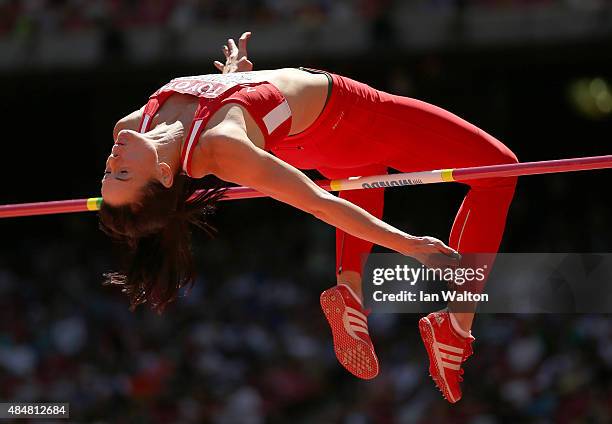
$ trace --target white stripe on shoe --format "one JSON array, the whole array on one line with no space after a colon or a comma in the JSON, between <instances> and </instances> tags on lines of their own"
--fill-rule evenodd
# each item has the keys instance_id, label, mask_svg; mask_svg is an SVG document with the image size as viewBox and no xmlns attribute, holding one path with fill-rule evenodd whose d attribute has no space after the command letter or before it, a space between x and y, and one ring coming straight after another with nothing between
<instances>
[{"instance_id":1,"label":"white stripe on shoe","mask_svg":"<svg viewBox=\"0 0 612 424\"><path fill-rule=\"evenodd\" d=\"M464 349L448 345L435 341L433 346L439 349L443 349L446 350L450 352L461 354L463 353Z\"/></svg>"},{"instance_id":2,"label":"white stripe on shoe","mask_svg":"<svg viewBox=\"0 0 612 424\"><path fill-rule=\"evenodd\" d=\"M359 332L369 335L369 332L367 326L365 327L361 326L364 324L358 325L351 322L351 317L345 313L343 316L343 322L345 329L350 336L356 339L361 339L354 333Z\"/></svg>"},{"instance_id":3,"label":"white stripe on shoe","mask_svg":"<svg viewBox=\"0 0 612 424\"><path fill-rule=\"evenodd\" d=\"M444 352L440 352L440 356L444 359L447 359L454 362L458 362L461 363L462 361L462 357L460 356L452 355Z\"/></svg>"},{"instance_id":4,"label":"white stripe on shoe","mask_svg":"<svg viewBox=\"0 0 612 424\"><path fill-rule=\"evenodd\" d=\"M356 332L360 332L369 335L369 332L367 322L367 318L364 314L357 310L349 306L345 306L345 311L343 316L343 320L344 326L346 330L349 335L354 338L358 338Z\"/></svg>"},{"instance_id":5,"label":"white stripe on shoe","mask_svg":"<svg viewBox=\"0 0 612 424\"><path fill-rule=\"evenodd\" d=\"M356 317L351 317L353 316L348 315L347 319L349 323L350 323L354 326L359 326L367 330L367 323L366 323L362 320Z\"/></svg>"},{"instance_id":6,"label":"white stripe on shoe","mask_svg":"<svg viewBox=\"0 0 612 424\"><path fill-rule=\"evenodd\" d=\"M349 309L354 309L347 306L342 318L344 327L347 333L352 337L356 339L362 339L355 333L359 332L364 334L369 335L369 331L367 325L367 321L362 320L358 317L349 315Z\"/></svg>"},{"instance_id":7,"label":"white stripe on shoe","mask_svg":"<svg viewBox=\"0 0 612 424\"><path fill-rule=\"evenodd\" d=\"M464 349L459 348L438 342L434 342L434 349L440 361L444 367L454 370L459 370L461 365L462 360L462 356L458 356L447 353L441 350L451 351L455 353L462 354Z\"/></svg>"},{"instance_id":8,"label":"white stripe on shoe","mask_svg":"<svg viewBox=\"0 0 612 424\"><path fill-rule=\"evenodd\" d=\"M456 364L448 362L444 362L444 360L442 363L445 368L448 368L454 370L460 370L460 364ZM449 392L450 394L450 389Z\"/></svg>"},{"instance_id":9,"label":"white stripe on shoe","mask_svg":"<svg viewBox=\"0 0 612 424\"><path fill-rule=\"evenodd\" d=\"M361 327L353 326L350 328L354 331L352 332L359 332L363 333L367 335L369 335L368 329L365 329Z\"/></svg>"},{"instance_id":10,"label":"white stripe on shoe","mask_svg":"<svg viewBox=\"0 0 612 424\"><path fill-rule=\"evenodd\" d=\"M367 318L364 314L357 310L349 306L347 306L345 307L347 312L350 313L359 318L361 318L362 321L367 322Z\"/></svg>"}]
</instances>

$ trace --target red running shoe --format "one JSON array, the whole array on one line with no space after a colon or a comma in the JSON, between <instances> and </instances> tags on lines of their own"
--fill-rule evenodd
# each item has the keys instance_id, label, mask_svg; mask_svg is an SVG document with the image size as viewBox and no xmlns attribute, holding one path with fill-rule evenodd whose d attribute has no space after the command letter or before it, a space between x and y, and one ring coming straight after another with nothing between
<instances>
[{"instance_id":1,"label":"red running shoe","mask_svg":"<svg viewBox=\"0 0 612 424\"><path fill-rule=\"evenodd\" d=\"M378 359L368 332L367 319L368 312L364 310L362 305L352 290L346 284L340 284L323 292L320 297L320 303L326 318L331 328L333 337L335 354L339 362L351 373L357 377L364 379L371 379L377 376L379 372Z\"/></svg>"},{"instance_id":2,"label":"red running shoe","mask_svg":"<svg viewBox=\"0 0 612 424\"><path fill-rule=\"evenodd\" d=\"M443 310L431 313L419 320L419 330L429 358L430 363L429 372L436 385L447 401L454 403L461 399L462 394L459 383L463 381L462 376L464 372L460 365L473 353L471 344L475 340L472 336L465 338L457 334L452 327L451 319L447 308Z\"/></svg>"}]
</instances>

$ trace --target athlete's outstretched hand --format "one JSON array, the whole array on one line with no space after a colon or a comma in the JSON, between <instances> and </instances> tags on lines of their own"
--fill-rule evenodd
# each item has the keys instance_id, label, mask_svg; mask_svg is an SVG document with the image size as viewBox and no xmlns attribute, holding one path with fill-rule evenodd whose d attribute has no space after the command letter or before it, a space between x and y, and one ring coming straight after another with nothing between
<instances>
[{"instance_id":1,"label":"athlete's outstretched hand","mask_svg":"<svg viewBox=\"0 0 612 424\"><path fill-rule=\"evenodd\" d=\"M405 254L414 258L429 268L443 268L451 266L457 266L461 257L458 252L445 244L440 240L433 237L424 236L426 237L411 237L409 244L409 249Z\"/></svg>"},{"instance_id":2,"label":"athlete's outstretched hand","mask_svg":"<svg viewBox=\"0 0 612 424\"><path fill-rule=\"evenodd\" d=\"M227 44L223 46L223 52L226 59L225 65L218 61L214 61L214 66L223 73L227 73L251 71L253 68L253 63L248 59L247 46L248 41L251 36L251 32L244 32L238 40L238 47L233 39L228 39Z\"/></svg>"}]
</instances>

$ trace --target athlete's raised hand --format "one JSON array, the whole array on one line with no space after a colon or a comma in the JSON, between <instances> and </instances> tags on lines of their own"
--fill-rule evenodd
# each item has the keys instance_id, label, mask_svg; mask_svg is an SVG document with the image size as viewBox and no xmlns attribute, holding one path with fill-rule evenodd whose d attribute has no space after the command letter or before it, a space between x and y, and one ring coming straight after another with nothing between
<instances>
[{"instance_id":1,"label":"athlete's raised hand","mask_svg":"<svg viewBox=\"0 0 612 424\"><path fill-rule=\"evenodd\" d=\"M223 52L226 59L225 65L218 61L214 61L214 65L221 73L227 73L251 71L253 68L253 63L248 59L247 46L248 41L251 36L251 32L244 32L238 40L238 47L233 39L228 39L227 44L223 46Z\"/></svg>"}]
</instances>

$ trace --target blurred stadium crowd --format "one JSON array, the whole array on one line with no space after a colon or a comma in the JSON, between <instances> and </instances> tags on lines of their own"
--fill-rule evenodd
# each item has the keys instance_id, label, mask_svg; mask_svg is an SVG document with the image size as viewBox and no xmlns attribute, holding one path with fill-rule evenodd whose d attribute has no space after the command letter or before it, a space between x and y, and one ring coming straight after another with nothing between
<instances>
[{"instance_id":1,"label":"blurred stadium crowd","mask_svg":"<svg viewBox=\"0 0 612 424\"><path fill-rule=\"evenodd\" d=\"M369 323L382 363L381 375L372 382L361 382L343 370L334 358L331 337L318 305L322 270L334 266L320 242L330 242L331 230L322 239L320 225L305 226L303 233L287 233L259 243L259 250L276 248L279 262L296 273L290 280L272 266L252 271L211 270L204 273L190 292L160 317L142 307L135 313L128 312L126 300L116 289L100 287L101 273L108 270L109 252L100 246L88 246L82 239L87 227L75 220L63 230L64 240L45 240L34 248L28 240L17 241L11 253L5 251L0 262L0 400L70 402L72 417L81 422L116 423L319 423L460 423L489 424L510 422L559 423L604 423L612 421L612 328L609 317L595 315L479 316L476 323L476 356L467 363L464 400L452 407L443 401L427 375L427 360L416 329L416 315L373 314ZM232 257L237 269L243 269L254 247L231 245L219 239L198 245L200 263L226 263ZM250 236L247 244L253 243L258 235Z\"/></svg>"},{"instance_id":2,"label":"blurred stadium crowd","mask_svg":"<svg viewBox=\"0 0 612 424\"><path fill-rule=\"evenodd\" d=\"M193 62L207 56L218 55L224 40L247 29L255 32L257 41L251 44L257 61L272 59L279 61L317 56L342 57L353 54L386 53L398 47L415 51L473 45L541 43L609 37L612 32L612 0L606 0L277 0L185 0L112 1L108 0L0 0L0 69L87 67L109 64L115 66L123 62L140 65L164 62ZM338 34L352 35L338 38Z\"/></svg>"},{"instance_id":3,"label":"blurred stadium crowd","mask_svg":"<svg viewBox=\"0 0 612 424\"><path fill-rule=\"evenodd\" d=\"M1 0L0 5L0 35L19 34L25 35L34 31L46 33L71 32L92 28L110 22L122 29L156 27L161 25L186 26L209 22L224 23L272 24L286 20L297 21L322 21L349 20L358 16L367 19L375 19L383 13L392 13L394 6L410 7L416 10L429 10L434 13L468 8L487 9L519 9L534 6L545 6L566 7L570 9L599 9L608 4L609 0L409 0L405 1L383 0L232 0L189 0L185 1L169 0L124 1L120 0Z\"/></svg>"}]
</instances>

